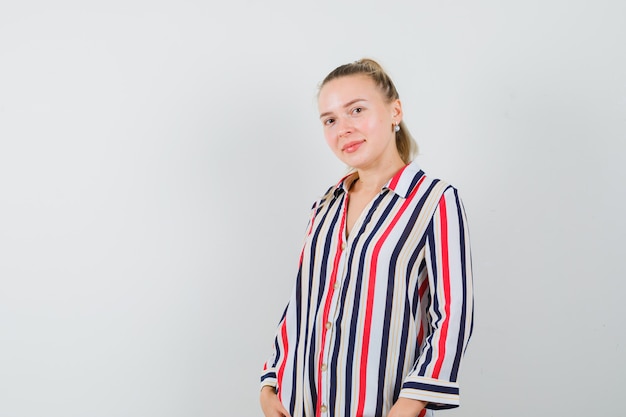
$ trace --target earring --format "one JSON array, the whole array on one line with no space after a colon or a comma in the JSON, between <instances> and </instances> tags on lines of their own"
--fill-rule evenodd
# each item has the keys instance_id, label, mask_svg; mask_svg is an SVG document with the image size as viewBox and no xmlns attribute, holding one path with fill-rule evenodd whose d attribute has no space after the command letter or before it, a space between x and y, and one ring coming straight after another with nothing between
<instances>
[{"instance_id":1,"label":"earring","mask_svg":"<svg viewBox=\"0 0 626 417\"><path fill-rule=\"evenodd\" d=\"M396 133L400 131L400 127L398 123L396 123L394 127L394 132L396 132Z\"/></svg>"}]
</instances>

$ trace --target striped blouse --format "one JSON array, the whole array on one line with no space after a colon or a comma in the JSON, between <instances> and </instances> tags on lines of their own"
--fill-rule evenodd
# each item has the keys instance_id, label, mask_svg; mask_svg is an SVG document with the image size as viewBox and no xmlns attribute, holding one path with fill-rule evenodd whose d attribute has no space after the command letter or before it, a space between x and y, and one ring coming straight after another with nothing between
<instances>
[{"instance_id":1,"label":"striped blouse","mask_svg":"<svg viewBox=\"0 0 626 417\"><path fill-rule=\"evenodd\" d=\"M279 323L270 359L264 365L260 384L275 387L280 399L292 417L385 417L399 396L429 402L420 416L432 416L432 410L457 407L459 403L459 388L457 380L461 360L472 331L473 307L471 259L467 224L463 206L456 189L440 180L429 178L414 161L398 172L364 210L347 238L345 227L349 187L358 174L350 174L329 190L313 207L300 259L296 282L291 297Z\"/></svg>"}]
</instances>

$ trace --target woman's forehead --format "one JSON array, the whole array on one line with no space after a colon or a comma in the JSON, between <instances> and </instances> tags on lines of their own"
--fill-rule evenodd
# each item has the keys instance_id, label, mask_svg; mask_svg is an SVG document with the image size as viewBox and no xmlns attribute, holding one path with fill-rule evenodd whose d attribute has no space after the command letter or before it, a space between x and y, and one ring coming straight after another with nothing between
<instances>
[{"instance_id":1,"label":"woman's forehead","mask_svg":"<svg viewBox=\"0 0 626 417\"><path fill-rule=\"evenodd\" d=\"M318 107L322 108L342 106L357 99L368 101L382 99L382 94L371 78L366 75L359 74L355 75L346 76L334 79L326 83L320 90L318 97Z\"/></svg>"},{"instance_id":2,"label":"woman's forehead","mask_svg":"<svg viewBox=\"0 0 626 417\"><path fill-rule=\"evenodd\" d=\"M341 90L344 91L349 91L355 89L376 89L377 87L370 76L363 74L353 74L355 75L342 76L328 81L320 90L320 95L325 92Z\"/></svg>"}]
</instances>

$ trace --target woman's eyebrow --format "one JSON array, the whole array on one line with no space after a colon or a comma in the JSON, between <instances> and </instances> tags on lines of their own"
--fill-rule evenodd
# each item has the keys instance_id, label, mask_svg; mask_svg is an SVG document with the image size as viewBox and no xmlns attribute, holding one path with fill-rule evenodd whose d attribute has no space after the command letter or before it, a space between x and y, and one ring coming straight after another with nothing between
<instances>
[{"instance_id":1,"label":"woman's eyebrow","mask_svg":"<svg viewBox=\"0 0 626 417\"><path fill-rule=\"evenodd\" d=\"M357 98L350 101L343 105L343 108L345 108L349 107L354 104L360 101L365 101L365 99L361 98ZM324 117L332 114L332 112L327 112L320 114L320 116L318 117L322 118Z\"/></svg>"}]
</instances>

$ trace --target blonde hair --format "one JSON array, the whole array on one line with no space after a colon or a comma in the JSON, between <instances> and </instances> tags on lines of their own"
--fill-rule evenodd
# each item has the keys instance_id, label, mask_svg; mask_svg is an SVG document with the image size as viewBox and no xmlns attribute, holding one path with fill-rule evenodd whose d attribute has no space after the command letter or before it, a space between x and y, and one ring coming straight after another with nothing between
<instances>
[{"instance_id":1,"label":"blonde hair","mask_svg":"<svg viewBox=\"0 0 626 417\"><path fill-rule=\"evenodd\" d=\"M365 75L371 78L378 87L389 102L399 99L399 95L391 79L378 62L368 58L364 58L354 62L342 65L336 68L327 75L319 86L319 91L327 83L332 80L346 76L357 75ZM417 144L409 132L403 120L399 125L400 129L396 134L396 146L402 160L406 164L410 163L414 156L417 154L418 148Z\"/></svg>"}]
</instances>

